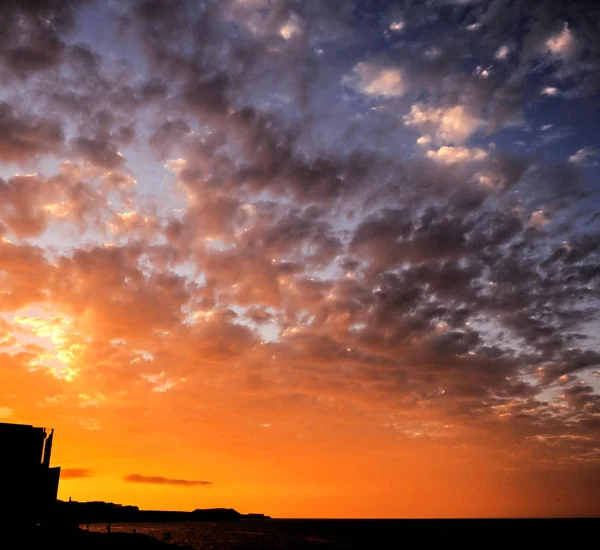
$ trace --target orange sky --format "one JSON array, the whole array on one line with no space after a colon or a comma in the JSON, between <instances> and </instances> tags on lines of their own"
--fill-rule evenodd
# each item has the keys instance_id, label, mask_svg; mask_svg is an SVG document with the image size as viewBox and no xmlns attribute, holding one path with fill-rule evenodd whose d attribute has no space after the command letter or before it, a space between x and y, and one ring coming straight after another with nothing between
<instances>
[{"instance_id":1,"label":"orange sky","mask_svg":"<svg viewBox=\"0 0 600 550\"><path fill-rule=\"evenodd\" d=\"M228 507L280 517L443 517L600 515L600 157L595 96L600 89L600 53L590 38L596 31L583 9L534 8L522 1L498 18L498 2L428 2L401 9L398 2L260 0L8 2L0 18L0 190L0 422L22 422L56 429L53 464L63 466L59 498L109 501L157 509Z\"/></svg>"},{"instance_id":2,"label":"orange sky","mask_svg":"<svg viewBox=\"0 0 600 550\"><path fill-rule=\"evenodd\" d=\"M128 382L129 370L137 370L135 362L99 350L95 361L102 361L102 377L95 371L91 381L83 370L71 381L60 380L41 370L29 371L21 362L29 357L25 351L9 360L3 355L2 371L3 403L11 403L14 413L3 408L3 421L25 421L56 428L53 463L63 467L59 499L102 500L135 504L143 508L190 510L199 507L234 507L243 512L259 511L278 517L433 517L594 515L597 511L598 472L563 460L559 439L543 451L537 441L517 435L502 419L487 419L488 425L468 429L434 411L392 410L381 400L379 406L367 408L359 399L340 398L335 391L319 392L320 396L253 388L238 381L238 375L223 374L222 358L167 391L153 391L152 382ZM134 483L122 479L131 474L190 481L189 485ZM193 485L193 481L210 481L211 485Z\"/></svg>"}]
</instances>

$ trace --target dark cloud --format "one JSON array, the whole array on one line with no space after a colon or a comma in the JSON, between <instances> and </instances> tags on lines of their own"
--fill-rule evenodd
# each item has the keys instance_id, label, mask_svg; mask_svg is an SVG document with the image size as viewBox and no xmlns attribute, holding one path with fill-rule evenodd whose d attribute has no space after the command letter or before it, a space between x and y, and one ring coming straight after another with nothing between
<instances>
[{"instance_id":1,"label":"dark cloud","mask_svg":"<svg viewBox=\"0 0 600 550\"><path fill-rule=\"evenodd\" d=\"M84 0L34 0L30 1L8 0L3 5L0 22L4 31L0 40L0 62L5 75L13 74L25 78L34 73L54 67L59 63L66 48L63 38L64 34L71 30L75 21L76 10L87 2Z\"/></svg>"},{"instance_id":2,"label":"dark cloud","mask_svg":"<svg viewBox=\"0 0 600 550\"><path fill-rule=\"evenodd\" d=\"M146 476L139 474L129 474L123 478L124 481L132 483L139 483L169 485L188 487L195 486L202 486L209 487L213 485L214 482L197 480L173 479L160 476Z\"/></svg>"},{"instance_id":3,"label":"dark cloud","mask_svg":"<svg viewBox=\"0 0 600 550\"><path fill-rule=\"evenodd\" d=\"M34 174L14 176L7 181L0 179L0 220L11 232L19 237L34 237L40 235L51 222L73 223L80 227L98 225L106 206L106 196L89 182L78 179L79 166L65 162L56 175L47 178Z\"/></svg>"},{"instance_id":4,"label":"dark cloud","mask_svg":"<svg viewBox=\"0 0 600 550\"><path fill-rule=\"evenodd\" d=\"M91 470L83 468L61 468L61 479L73 479L88 478L93 477L93 473Z\"/></svg>"},{"instance_id":5,"label":"dark cloud","mask_svg":"<svg viewBox=\"0 0 600 550\"><path fill-rule=\"evenodd\" d=\"M99 137L93 138L79 137L71 141L71 146L75 154L89 162L105 169L112 170L122 167L125 163L124 157L120 155L117 146L108 138Z\"/></svg>"},{"instance_id":6,"label":"dark cloud","mask_svg":"<svg viewBox=\"0 0 600 550\"><path fill-rule=\"evenodd\" d=\"M63 131L59 122L30 114L28 115L19 113L10 105L6 103L0 103L0 161L12 163L25 164L34 160L40 156L60 152L64 139Z\"/></svg>"}]
</instances>

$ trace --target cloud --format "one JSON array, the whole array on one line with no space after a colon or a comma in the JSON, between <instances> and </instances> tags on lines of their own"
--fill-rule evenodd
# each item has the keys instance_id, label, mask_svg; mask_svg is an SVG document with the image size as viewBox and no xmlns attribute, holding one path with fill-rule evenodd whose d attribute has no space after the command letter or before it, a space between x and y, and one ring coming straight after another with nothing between
<instances>
[{"instance_id":1,"label":"cloud","mask_svg":"<svg viewBox=\"0 0 600 550\"><path fill-rule=\"evenodd\" d=\"M543 88L541 92L542 95L549 96L553 96L551 97L557 96L561 93L560 92L557 88L548 86L544 88Z\"/></svg>"},{"instance_id":2,"label":"cloud","mask_svg":"<svg viewBox=\"0 0 600 550\"><path fill-rule=\"evenodd\" d=\"M61 468L61 479L75 479L88 478L93 477L93 473L91 470L83 468Z\"/></svg>"},{"instance_id":3,"label":"cloud","mask_svg":"<svg viewBox=\"0 0 600 550\"><path fill-rule=\"evenodd\" d=\"M568 161L576 165L583 166L588 166L592 165L597 164L598 160L597 160L600 155L600 151L591 147L585 147L580 149L570 156L569 155Z\"/></svg>"},{"instance_id":4,"label":"cloud","mask_svg":"<svg viewBox=\"0 0 600 550\"><path fill-rule=\"evenodd\" d=\"M465 147L460 147L442 146L436 151L434 150L426 152L428 157L444 163L450 164L460 162L481 160L487 157L487 152L479 148L470 149Z\"/></svg>"},{"instance_id":5,"label":"cloud","mask_svg":"<svg viewBox=\"0 0 600 550\"><path fill-rule=\"evenodd\" d=\"M286 23L281 27L279 31L281 35L285 40L289 40L293 38L297 35L302 32L303 21L297 14L291 13L290 17Z\"/></svg>"},{"instance_id":6,"label":"cloud","mask_svg":"<svg viewBox=\"0 0 600 550\"><path fill-rule=\"evenodd\" d=\"M573 56L577 50L577 42L567 24L565 23L561 31L547 40L546 45L550 52L555 55L567 59Z\"/></svg>"},{"instance_id":7,"label":"cloud","mask_svg":"<svg viewBox=\"0 0 600 550\"><path fill-rule=\"evenodd\" d=\"M202 486L209 487L213 485L213 482L208 481L177 479L167 478L160 476L146 476L139 474L129 474L122 479L125 481L131 483L137 483L169 485L189 487L187 486Z\"/></svg>"},{"instance_id":8,"label":"cloud","mask_svg":"<svg viewBox=\"0 0 600 550\"><path fill-rule=\"evenodd\" d=\"M50 268L44 256L44 252L41 248L29 245L16 245L3 238L0 242L0 270L3 275L3 284L0 293L3 310L17 310L31 303L40 302L44 300L43 288L47 282Z\"/></svg>"},{"instance_id":9,"label":"cloud","mask_svg":"<svg viewBox=\"0 0 600 550\"><path fill-rule=\"evenodd\" d=\"M509 55L511 51L509 47L506 45L502 45L496 52L494 56L497 60L502 60L506 59Z\"/></svg>"},{"instance_id":10,"label":"cloud","mask_svg":"<svg viewBox=\"0 0 600 550\"><path fill-rule=\"evenodd\" d=\"M546 215L543 210L539 210L532 213L530 217L529 222L532 226L542 226L547 224L550 220Z\"/></svg>"},{"instance_id":11,"label":"cloud","mask_svg":"<svg viewBox=\"0 0 600 550\"><path fill-rule=\"evenodd\" d=\"M2 27L6 29L0 41L0 57L6 70L21 78L27 78L32 74L53 68L59 63L66 47L61 35L71 28L74 22L77 8L83 4L85 0L63 0L56 2L40 2L26 3L15 1L8 1L2 11L1 21Z\"/></svg>"},{"instance_id":12,"label":"cloud","mask_svg":"<svg viewBox=\"0 0 600 550\"><path fill-rule=\"evenodd\" d=\"M58 122L33 115L24 115L15 111L14 107L2 101L0 105L0 161L11 163L26 164L33 161L40 156L60 152L64 138L62 128Z\"/></svg>"},{"instance_id":13,"label":"cloud","mask_svg":"<svg viewBox=\"0 0 600 550\"><path fill-rule=\"evenodd\" d=\"M366 95L388 98L402 96L406 89L402 72L399 68L393 67L387 67L376 62L365 62L357 63L353 70L353 77L348 80L357 90Z\"/></svg>"},{"instance_id":14,"label":"cloud","mask_svg":"<svg viewBox=\"0 0 600 550\"><path fill-rule=\"evenodd\" d=\"M75 154L97 166L110 170L114 170L120 168L125 164L125 160L123 156L118 150L116 145L107 138L101 137L91 138L83 137L79 137L72 140L71 145Z\"/></svg>"},{"instance_id":15,"label":"cloud","mask_svg":"<svg viewBox=\"0 0 600 550\"><path fill-rule=\"evenodd\" d=\"M407 126L414 126L427 136L432 138L441 143L462 144L477 130L482 123L480 119L472 113L464 106L459 105L447 108L438 108L418 103L412 105L409 113L404 117L404 121Z\"/></svg>"},{"instance_id":16,"label":"cloud","mask_svg":"<svg viewBox=\"0 0 600 550\"><path fill-rule=\"evenodd\" d=\"M83 174L74 164L63 164L58 174L48 178L42 177L37 174L15 175L7 181L0 179L0 220L11 232L20 237L32 237L41 235L52 222L65 223L73 223L81 227L97 224L106 206L106 196L83 179Z\"/></svg>"},{"instance_id":17,"label":"cloud","mask_svg":"<svg viewBox=\"0 0 600 550\"><path fill-rule=\"evenodd\" d=\"M94 331L109 339L119 338L136 332L150 334L156 330L171 330L182 318L181 308L188 298L183 278L171 273L156 273L147 279L142 273L139 261L143 249L132 245L121 247L107 247L97 246L88 250L78 249L69 256L61 258L53 268L49 293L53 302L62 304L68 309L80 315L85 311L87 322L94 327Z\"/></svg>"}]
</instances>

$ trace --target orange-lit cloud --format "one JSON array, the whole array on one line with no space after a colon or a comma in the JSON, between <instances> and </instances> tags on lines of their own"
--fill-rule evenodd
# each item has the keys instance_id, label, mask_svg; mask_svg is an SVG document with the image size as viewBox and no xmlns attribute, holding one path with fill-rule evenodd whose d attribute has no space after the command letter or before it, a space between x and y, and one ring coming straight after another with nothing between
<instances>
[{"instance_id":1,"label":"orange-lit cloud","mask_svg":"<svg viewBox=\"0 0 600 550\"><path fill-rule=\"evenodd\" d=\"M146 476L139 474L131 474L124 476L123 480L130 483L143 483L164 485L162 484L188 487L189 486L203 486L210 487L213 483L209 481L194 480L176 479L167 478L160 476Z\"/></svg>"},{"instance_id":2,"label":"orange-lit cloud","mask_svg":"<svg viewBox=\"0 0 600 550\"><path fill-rule=\"evenodd\" d=\"M72 479L89 478L93 476L93 472L91 470L82 468L62 468L60 473L61 479L67 479L71 480Z\"/></svg>"}]
</instances>

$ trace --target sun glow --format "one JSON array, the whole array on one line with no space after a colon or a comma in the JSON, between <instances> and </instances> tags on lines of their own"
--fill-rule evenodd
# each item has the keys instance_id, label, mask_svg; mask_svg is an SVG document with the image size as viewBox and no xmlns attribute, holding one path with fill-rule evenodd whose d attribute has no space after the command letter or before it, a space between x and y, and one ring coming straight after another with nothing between
<instances>
[{"instance_id":1,"label":"sun glow","mask_svg":"<svg viewBox=\"0 0 600 550\"><path fill-rule=\"evenodd\" d=\"M73 319L66 316L54 316L45 318L22 315L15 315L14 321L17 332L15 338L19 341L19 334L24 335L26 339L35 345L34 358L29 362L32 368L47 368L56 378L72 381L79 372L78 358L86 346L77 339L81 336L76 333ZM37 337L32 341L30 336Z\"/></svg>"}]
</instances>

